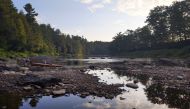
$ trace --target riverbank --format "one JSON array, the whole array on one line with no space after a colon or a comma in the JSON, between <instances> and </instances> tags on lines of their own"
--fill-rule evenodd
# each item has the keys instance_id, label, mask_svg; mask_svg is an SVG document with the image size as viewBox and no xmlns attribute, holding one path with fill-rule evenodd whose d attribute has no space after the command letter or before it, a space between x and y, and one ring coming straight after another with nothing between
<instances>
[{"instance_id":1,"label":"riverbank","mask_svg":"<svg viewBox=\"0 0 190 109\"><path fill-rule=\"evenodd\" d=\"M68 94L72 94L82 96L80 97L85 97L91 95L97 96L100 97L105 97L111 99L113 98L122 92L123 91L119 87L123 86L123 84L112 85L108 85L103 83L100 83L98 78L88 74L83 73L87 70L87 69L83 67L78 67L72 68L68 67L56 68L52 68L30 67L20 67L13 61L12 60L12 64L8 63L5 63L7 67L4 67L7 70L3 70L3 66L2 68L1 66L0 78L0 92L2 93L6 92L10 93L27 94L25 95L32 94L30 95L37 94L51 95L58 96ZM25 69L25 71L21 71L20 69Z\"/></svg>"},{"instance_id":2,"label":"riverbank","mask_svg":"<svg viewBox=\"0 0 190 109\"><path fill-rule=\"evenodd\" d=\"M1 61L0 84L0 92L2 93L6 92L13 93L27 94L25 95L32 94L30 95L37 94L51 95L58 96L68 94L74 94L79 96L84 97L91 95L111 99L118 95L122 93L123 90L119 87L122 87L126 84L119 84L109 85L103 82L99 82L99 77L84 73L90 70L102 69L109 68L119 75L124 75L133 76L140 79L133 82L134 83L148 78L149 80L151 77L151 84L159 84L165 87L170 88L179 89L189 93L190 89L190 71L189 64L187 60L171 59L125 59L117 62L101 63L84 63L81 65L73 66L69 66L65 65L60 68L55 68L33 67L22 67L17 64L15 60L9 61ZM4 63L6 67L1 67Z\"/></svg>"}]
</instances>

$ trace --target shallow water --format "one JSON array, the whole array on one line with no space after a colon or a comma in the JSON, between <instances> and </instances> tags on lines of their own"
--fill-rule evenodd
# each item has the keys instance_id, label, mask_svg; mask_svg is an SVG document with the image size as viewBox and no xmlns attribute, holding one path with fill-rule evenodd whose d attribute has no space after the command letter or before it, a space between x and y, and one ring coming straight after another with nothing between
<instances>
[{"instance_id":1,"label":"shallow water","mask_svg":"<svg viewBox=\"0 0 190 109\"><path fill-rule=\"evenodd\" d=\"M138 89L134 89L126 87L125 85L121 88L125 90L123 93L117 96L113 99L106 99L103 97L99 97L89 96L85 98L82 98L76 95L67 95L59 97L54 98L53 96L43 96L39 95L32 97L23 97L15 95L0 95L0 109L3 105L4 106L8 109L166 109L177 108L188 109L189 105L189 101L188 100L190 96L190 95L178 90L173 90L168 89L163 86L153 84L151 80L152 80L152 78L145 76L139 76L137 77L129 75L124 71L120 71L109 68L106 68L102 70L89 70L84 73L86 73L91 74L100 78L100 82L103 82L107 84L114 84L123 83L125 84L134 82L134 80L139 82L136 84L140 87Z\"/></svg>"}]
</instances>

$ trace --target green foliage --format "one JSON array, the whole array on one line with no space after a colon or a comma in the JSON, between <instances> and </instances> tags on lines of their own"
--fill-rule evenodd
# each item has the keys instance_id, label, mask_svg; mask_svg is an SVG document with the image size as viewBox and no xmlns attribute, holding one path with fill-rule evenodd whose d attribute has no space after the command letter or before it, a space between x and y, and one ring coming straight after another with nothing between
<instances>
[{"instance_id":1,"label":"green foliage","mask_svg":"<svg viewBox=\"0 0 190 109\"><path fill-rule=\"evenodd\" d=\"M88 55L93 56L93 55L97 56L97 55L101 56L105 55L109 55L109 49L110 43L108 42L94 41L96 42L88 42L87 51L88 49Z\"/></svg>"},{"instance_id":2,"label":"green foliage","mask_svg":"<svg viewBox=\"0 0 190 109\"><path fill-rule=\"evenodd\" d=\"M20 56L25 57L25 56L41 54L48 55L62 55L66 56L68 55L80 57L84 56L87 51L86 49L87 41L87 40L79 36L72 36L64 34L61 33L60 30L52 28L51 25L42 24L38 24L35 17L38 15L35 11L35 10L30 3L26 4L24 7L26 14L23 13L25 12L17 12L17 10L13 5L12 1L10 0L0 0L0 50L0 56L7 57L13 57Z\"/></svg>"},{"instance_id":3,"label":"green foliage","mask_svg":"<svg viewBox=\"0 0 190 109\"><path fill-rule=\"evenodd\" d=\"M35 17L39 15L35 12L35 10L30 3L29 3L25 5L24 8L27 13L26 16L27 21L32 24L32 23L36 23L36 21Z\"/></svg>"}]
</instances>

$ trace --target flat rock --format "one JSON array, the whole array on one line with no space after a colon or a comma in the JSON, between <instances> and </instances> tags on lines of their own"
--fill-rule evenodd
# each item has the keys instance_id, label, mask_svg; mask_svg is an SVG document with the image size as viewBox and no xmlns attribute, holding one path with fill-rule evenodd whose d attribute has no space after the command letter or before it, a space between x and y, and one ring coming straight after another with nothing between
<instances>
[{"instance_id":1,"label":"flat rock","mask_svg":"<svg viewBox=\"0 0 190 109\"><path fill-rule=\"evenodd\" d=\"M32 89L32 87L31 86L27 86L22 88L27 91L33 90Z\"/></svg>"},{"instance_id":2,"label":"flat rock","mask_svg":"<svg viewBox=\"0 0 190 109\"><path fill-rule=\"evenodd\" d=\"M30 69L27 67L19 67L19 70L22 71L28 71Z\"/></svg>"},{"instance_id":3,"label":"flat rock","mask_svg":"<svg viewBox=\"0 0 190 109\"><path fill-rule=\"evenodd\" d=\"M4 71L3 74L15 74L17 72L13 71Z\"/></svg>"},{"instance_id":4,"label":"flat rock","mask_svg":"<svg viewBox=\"0 0 190 109\"><path fill-rule=\"evenodd\" d=\"M34 88L39 89L41 89L41 87L37 85L34 85Z\"/></svg>"},{"instance_id":5,"label":"flat rock","mask_svg":"<svg viewBox=\"0 0 190 109\"><path fill-rule=\"evenodd\" d=\"M63 83L58 83L58 85L62 86L62 87L66 85Z\"/></svg>"},{"instance_id":6,"label":"flat rock","mask_svg":"<svg viewBox=\"0 0 190 109\"><path fill-rule=\"evenodd\" d=\"M126 86L131 88L135 89L139 88L138 85L137 85L133 83L127 83Z\"/></svg>"},{"instance_id":7,"label":"flat rock","mask_svg":"<svg viewBox=\"0 0 190 109\"><path fill-rule=\"evenodd\" d=\"M183 80L184 77L182 76L177 76L178 81L179 80Z\"/></svg>"},{"instance_id":8,"label":"flat rock","mask_svg":"<svg viewBox=\"0 0 190 109\"><path fill-rule=\"evenodd\" d=\"M64 95L66 91L65 89L60 89L62 90L57 90L52 92L52 94L56 96L60 95Z\"/></svg>"}]
</instances>

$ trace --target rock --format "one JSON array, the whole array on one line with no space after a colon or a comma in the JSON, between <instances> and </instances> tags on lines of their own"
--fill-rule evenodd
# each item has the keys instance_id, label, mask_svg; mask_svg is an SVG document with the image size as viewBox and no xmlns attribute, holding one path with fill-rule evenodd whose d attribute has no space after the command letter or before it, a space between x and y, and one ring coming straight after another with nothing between
<instances>
[{"instance_id":1,"label":"rock","mask_svg":"<svg viewBox=\"0 0 190 109\"><path fill-rule=\"evenodd\" d=\"M81 93L81 95L88 96L90 95L89 92L85 92Z\"/></svg>"},{"instance_id":2,"label":"rock","mask_svg":"<svg viewBox=\"0 0 190 109\"><path fill-rule=\"evenodd\" d=\"M9 71L9 68L4 65L5 64L0 64L0 72L7 71Z\"/></svg>"},{"instance_id":3,"label":"rock","mask_svg":"<svg viewBox=\"0 0 190 109\"><path fill-rule=\"evenodd\" d=\"M31 86L27 86L22 88L27 91L33 90L32 89L32 87Z\"/></svg>"},{"instance_id":4,"label":"rock","mask_svg":"<svg viewBox=\"0 0 190 109\"><path fill-rule=\"evenodd\" d=\"M80 97L82 98L86 98L86 95L81 94Z\"/></svg>"},{"instance_id":5,"label":"rock","mask_svg":"<svg viewBox=\"0 0 190 109\"><path fill-rule=\"evenodd\" d=\"M58 83L58 85L63 87L64 86L66 85L63 83Z\"/></svg>"},{"instance_id":6,"label":"rock","mask_svg":"<svg viewBox=\"0 0 190 109\"><path fill-rule=\"evenodd\" d=\"M86 72L86 70L84 69L80 69L80 72Z\"/></svg>"},{"instance_id":7,"label":"rock","mask_svg":"<svg viewBox=\"0 0 190 109\"><path fill-rule=\"evenodd\" d=\"M52 94L56 96L63 95L67 92L66 91L65 89L60 89L62 90L57 90L52 92Z\"/></svg>"},{"instance_id":8,"label":"rock","mask_svg":"<svg viewBox=\"0 0 190 109\"><path fill-rule=\"evenodd\" d=\"M37 85L34 85L34 88L39 89L41 89L41 87Z\"/></svg>"},{"instance_id":9,"label":"rock","mask_svg":"<svg viewBox=\"0 0 190 109\"><path fill-rule=\"evenodd\" d=\"M36 85L42 87L42 88L55 85L62 81L61 79L53 77L41 78L35 75L29 74L26 75L20 78L22 79L20 80L24 80L22 81L18 81L21 82L17 84L21 85Z\"/></svg>"},{"instance_id":10,"label":"rock","mask_svg":"<svg viewBox=\"0 0 190 109\"><path fill-rule=\"evenodd\" d=\"M94 70L95 70L95 66L91 66L93 65L89 66L89 69Z\"/></svg>"},{"instance_id":11,"label":"rock","mask_svg":"<svg viewBox=\"0 0 190 109\"><path fill-rule=\"evenodd\" d=\"M120 97L120 100L125 100L127 98Z\"/></svg>"},{"instance_id":12,"label":"rock","mask_svg":"<svg viewBox=\"0 0 190 109\"><path fill-rule=\"evenodd\" d=\"M127 84L126 85L126 86L131 88L135 89L139 88L137 87L139 86L133 83L129 83Z\"/></svg>"},{"instance_id":13,"label":"rock","mask_svg":"<svg viewBox=\"0 0 190 109\"><path fill-rule=\"evenodd\" d=\"M45 93L50 93L50 90L48 89L44 89Z\"/></svg>"},{"instance_id":14,"label":"rock","mask_svg":"<svg viewBox=\"0 0 190 109\"><path fill-rule=\"evenodd\" d=\"M113 99L114 98L114 94L108 94L104 97L107 99Z\"/></svg>"},{"instance_id":15,"label":"rock","mask_svg":"<svg viewBox=\"0 0 190 109\"><path fill-rule=\"evenodd\" d=\"M135 85L137 82L138 84L138 80L134 80Z\"/></svg>"},{"instance_id":16,"label":"rock","mask_svg":"<svg viewBox=\"0 0 190 109\"><path fill-rule=\"evenodd\" d=\"M153 67L149 65L145 65L144 68L145 68L149 69Z\"/></svg>"},{"instance_id":17,"label":"rock","mask_svg":"<svg viewBox=\"0 0 190 109\"><path fill-rule=\"evenodd\" d=\"M29 71L29 68L27 67L19 67L19 70L23 72Z\"/></svg>"},{"instance_id":18,"label":"rock","mask_svg":"<svg viewBox=\"0 0 190 109\"><path fill-rule=\"evenodd\" d=\"M7 109L7 106L2 106L1 109Z\"/></svg>"},{"instance_id":19,"label":"rock","mask_svg":"<svg viewBox=\"0 0 190 109\"><path fill-rule=\"evenodd\" d=\"M15 74L17 72L13 71L4 71L3 74Z\"/></svg>"},{"instance_id":20,"label":"rock","mask_svg":"<svg viewBox=\"0 0 190 109\"><path fill-rule=\"evenodd\" d=\"M178 81L179 80L183 80L184 77L182 76L177 76Z\"/></svg>"}]
</instances>

